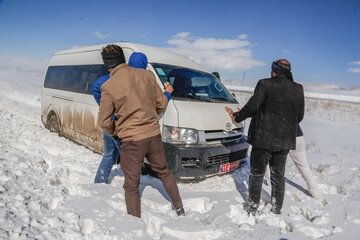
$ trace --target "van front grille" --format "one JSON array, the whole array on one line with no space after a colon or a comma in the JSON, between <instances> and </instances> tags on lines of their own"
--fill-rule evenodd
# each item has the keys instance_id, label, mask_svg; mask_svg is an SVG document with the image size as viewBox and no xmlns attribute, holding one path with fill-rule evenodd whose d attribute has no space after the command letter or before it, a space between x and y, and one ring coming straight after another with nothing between
<instances>
[{"instance_id":1,"label":"van front grille","mask_svg":"<svg viewBox=\"0 0 360 240\"><path fill-rule=\"evenodd\" d=\"M247 150L248 149L244 149L242 150L226 154L217 155L208 157L207 161L207 165L213 166L214 165L219 165L232 162L246 158Z\"/></svg>"},{"instance_id":2,"label":"van front grille","mask_svg":"<svg viewBox=\"0 0 360 240\"><path fill-rule=\"evenodd\" d=\"M181 162L182 167L189 168L200 168L201 166L201 159L199 158L183 158L182 157Z\"/></svg>"},{"instance_id":3,"label":"van front grille","mask_svg":"<svg viewBox=\"0 0 360 240\"><path fill-rule=\"evenodd\" d=\"M210 144L225 143L238 140L242 138L243 136L243 128L236 128L238 129L234 129L231 131L217 130L205 131L205 139L206 143Z\"/></svg>"}]
</instances>

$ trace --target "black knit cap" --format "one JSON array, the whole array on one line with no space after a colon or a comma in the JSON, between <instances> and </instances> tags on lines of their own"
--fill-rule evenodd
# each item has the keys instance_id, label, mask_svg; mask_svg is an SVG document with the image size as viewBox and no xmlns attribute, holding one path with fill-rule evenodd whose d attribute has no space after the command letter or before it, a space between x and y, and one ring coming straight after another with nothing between
<instances>
[{"instance_id":1,"label":"black knit cap","mask_svg":"<svg viewBox=\"0 0 360 240\"><path fill-rule=\"evenodd\" d=\"M117 45L110 44L103 48L101 55L105 66L109 69L109 68L113 68L120 64L125 63L125 57L123 51L121 47Z\"/></svg>"},{"instance_id":2,"label":"black knit cap","mask_svg":"<svg viewBox=\"0 0 360 240\"><path fill-rule=\"evenodd\" d=\"M287 73L291 71L291 65L286 64L279 61L275 62L273 62L272 65L272 71L276 73L277 74Z\"/></svg>"},{"instance_id":3,"label":"black knit cap","mask_svg":"<svg viewBox=\"0 0 360 240\"><path fill-rule=\"evenodd\" d=\"M288 64L285 63L279 60L277 61L272 63L272 68L271 66L273 73L274 71L277 75L284 74L288 77L288 78L293 79L293 77L291 71L291 67L290 63Z\"/></svg>"}]
</instances>

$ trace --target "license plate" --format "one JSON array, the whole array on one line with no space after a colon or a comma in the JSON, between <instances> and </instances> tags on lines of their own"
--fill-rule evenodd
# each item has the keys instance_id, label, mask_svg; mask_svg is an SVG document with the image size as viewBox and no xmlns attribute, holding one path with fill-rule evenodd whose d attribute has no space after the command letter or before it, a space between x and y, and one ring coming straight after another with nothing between
<instances>
[{"instance_id":1,"label":"license plate","mask_svg":"<svg viewBox=\"0 0 360 240\"><path fill-rule=\"evenodd\" d=\"M223 173L228 172L233 170L239 167L240 161L241 160L230 163L224 164L220 166L220 171L218 172Z\"/></svg>"}]
</instances>

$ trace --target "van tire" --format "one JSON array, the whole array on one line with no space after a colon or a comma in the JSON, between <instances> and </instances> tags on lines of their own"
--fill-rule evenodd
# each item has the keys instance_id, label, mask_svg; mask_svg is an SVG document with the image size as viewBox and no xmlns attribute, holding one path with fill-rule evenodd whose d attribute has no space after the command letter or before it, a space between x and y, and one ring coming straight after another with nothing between
<instances>
[{"instance_id":1,"label":"van tire","mask_svg":"<svg viewBox=\"0 0 360 240\"><path fill-rule=\"evenodd\" d=\"M52 132L60 134L60 128L58 119L56 115L54 114L52 114L48 120L48 121L47 125L49 130L51 131L49 132Z\"/></svg>"}]
</instances>

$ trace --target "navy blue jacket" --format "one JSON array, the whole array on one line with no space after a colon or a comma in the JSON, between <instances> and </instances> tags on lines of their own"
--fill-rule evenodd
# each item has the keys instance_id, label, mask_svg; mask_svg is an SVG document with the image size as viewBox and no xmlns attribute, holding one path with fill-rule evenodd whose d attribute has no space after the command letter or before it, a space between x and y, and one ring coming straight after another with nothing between
<instances>
[{"instance_id":1,"label":"navy blue jacket","mask_svg":"<svg viewBox=\"0 0 360 240\"><path fill-rule=\"evenodd\" d=\"M110 74L99 77L96 81L95 81L92 87L92 92L95 99L98 105L100 106L101 94L101 86L110 78Z\"/></svg>"},{"instance_id":2,"label":"navy blue jacket","mask_svg":"<svg viewBox=\"0 0 360 240\"><path fill-rule=\"evenodd\" d=\"M128 65L132 67L137 68L146 69L148 61L146 55L140 52L135 52L133 53L132 53L129 59L129 61Z\"/></svg>"}]
</instances>

